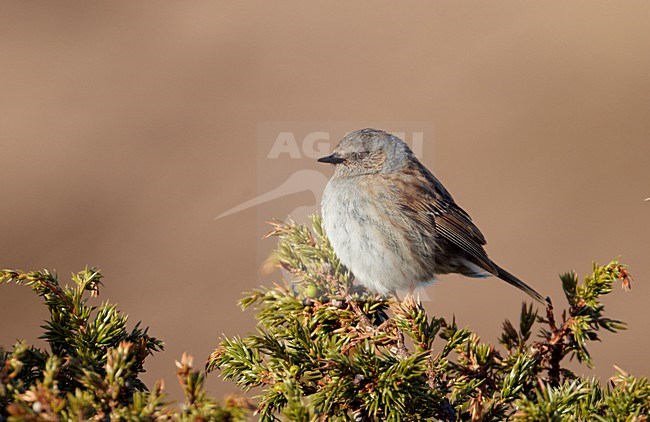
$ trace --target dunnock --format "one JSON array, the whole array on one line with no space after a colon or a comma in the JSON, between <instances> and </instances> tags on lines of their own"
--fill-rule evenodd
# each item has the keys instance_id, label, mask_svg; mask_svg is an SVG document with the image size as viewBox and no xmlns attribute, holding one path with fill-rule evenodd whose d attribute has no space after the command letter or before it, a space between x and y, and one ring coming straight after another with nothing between
<instances>
[{"instance_id":1,"label":"dunnock","mask_svg":"<svg viewBox=\"0 0 650 422\"><path fill-rule=\"evenodd\" d=\"M437 274L458 273L471 277L483 277L493 275L522 290L539 302L544 303L543 296L492 261L484 250L485 238L466 212L458 206L443 185L416 158L405 142L397 137L383 131L372 129L363 129L349 134L340 141L332 154L317 161L335 165L335 172L326 186L322 200L322 214L325 231L342 263L348 267L362 285L375 292L395 295L397 290L408 289L410 294L418 286L432 281Z\"/></svg>"}]
</instances>

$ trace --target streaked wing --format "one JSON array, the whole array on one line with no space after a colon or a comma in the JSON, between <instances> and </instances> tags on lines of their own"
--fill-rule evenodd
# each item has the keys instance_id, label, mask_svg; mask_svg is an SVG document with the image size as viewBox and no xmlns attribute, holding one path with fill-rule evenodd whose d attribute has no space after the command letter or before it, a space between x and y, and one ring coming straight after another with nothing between
<instances>
[{"instance_id":1,"label":"streaked wing","mask_svg":"<svg viewBox=\"0 0 650 422\"><path fill-rule=\"evenodd\" d=\"M406 169L399 174L386 174L382 176L389 178L395 190L394 192L402 206L403 211L413 219L419 222L420 226L433 235L443 238L467 253L472 261L488 272L497 275L498 271L482 247L487 243L484 236L474 224L468 214L457 205L449 193L439 181L425 168L421 165Z\"/></svg>"}]
</instances>

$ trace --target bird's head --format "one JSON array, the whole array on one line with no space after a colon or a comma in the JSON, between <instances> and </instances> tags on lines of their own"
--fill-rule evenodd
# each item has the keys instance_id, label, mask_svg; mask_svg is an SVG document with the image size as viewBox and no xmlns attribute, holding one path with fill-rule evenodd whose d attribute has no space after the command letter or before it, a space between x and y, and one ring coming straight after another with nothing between
<instances>
[{"instance_id":1,"label":"bird's head","mask_svg":"<svg viewBox=\"0 0 650 422\"><path fill-rule=\"evenodd\" d=\"M336 165L335 176L348 177L379 173L388 173L396 171L404 167L413 156L413 154L405 142L393 135L383 131L374 129L363 129L351 133L344 137L336 147L331 155L317 159L321 162Z\"/></svg>"}]
</instances>

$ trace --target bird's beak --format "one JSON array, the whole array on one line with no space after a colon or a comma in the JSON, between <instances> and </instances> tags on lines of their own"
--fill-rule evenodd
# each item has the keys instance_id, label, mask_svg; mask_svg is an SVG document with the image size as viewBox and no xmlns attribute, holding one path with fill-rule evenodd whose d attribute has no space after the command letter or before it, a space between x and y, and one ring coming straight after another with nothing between
<instances>
[{"instance_id":1,"label":"bird's beak","mask_svg":"<svg viewBox=\"0 0 650 422\"><path fill-rule=\"evenodd\" d=\"M346 160L342 158L335 153L334 154L320 158L317 160L318 162L334 164L339 164L345 161Z\"/></svg>"}]
</instances>

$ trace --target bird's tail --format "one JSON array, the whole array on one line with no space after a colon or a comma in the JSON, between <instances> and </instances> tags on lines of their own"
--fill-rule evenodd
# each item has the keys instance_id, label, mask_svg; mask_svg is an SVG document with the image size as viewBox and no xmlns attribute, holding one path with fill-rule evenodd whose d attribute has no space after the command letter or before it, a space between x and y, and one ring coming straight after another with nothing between
<instances>
[{"instance_id":1,"label":"bird's tail","mask_svg":"<svg viewBox=\"0 0 650 422\"><path fill-rule=\"evenodd\" d=\"M504 269L495 264L494 265L498 272L497 277L498 277L509 284L518 288L526 293L531 297L540 303L546 305L547 301L536 291L525 283Z\"/></svg>"}]
</instances>

